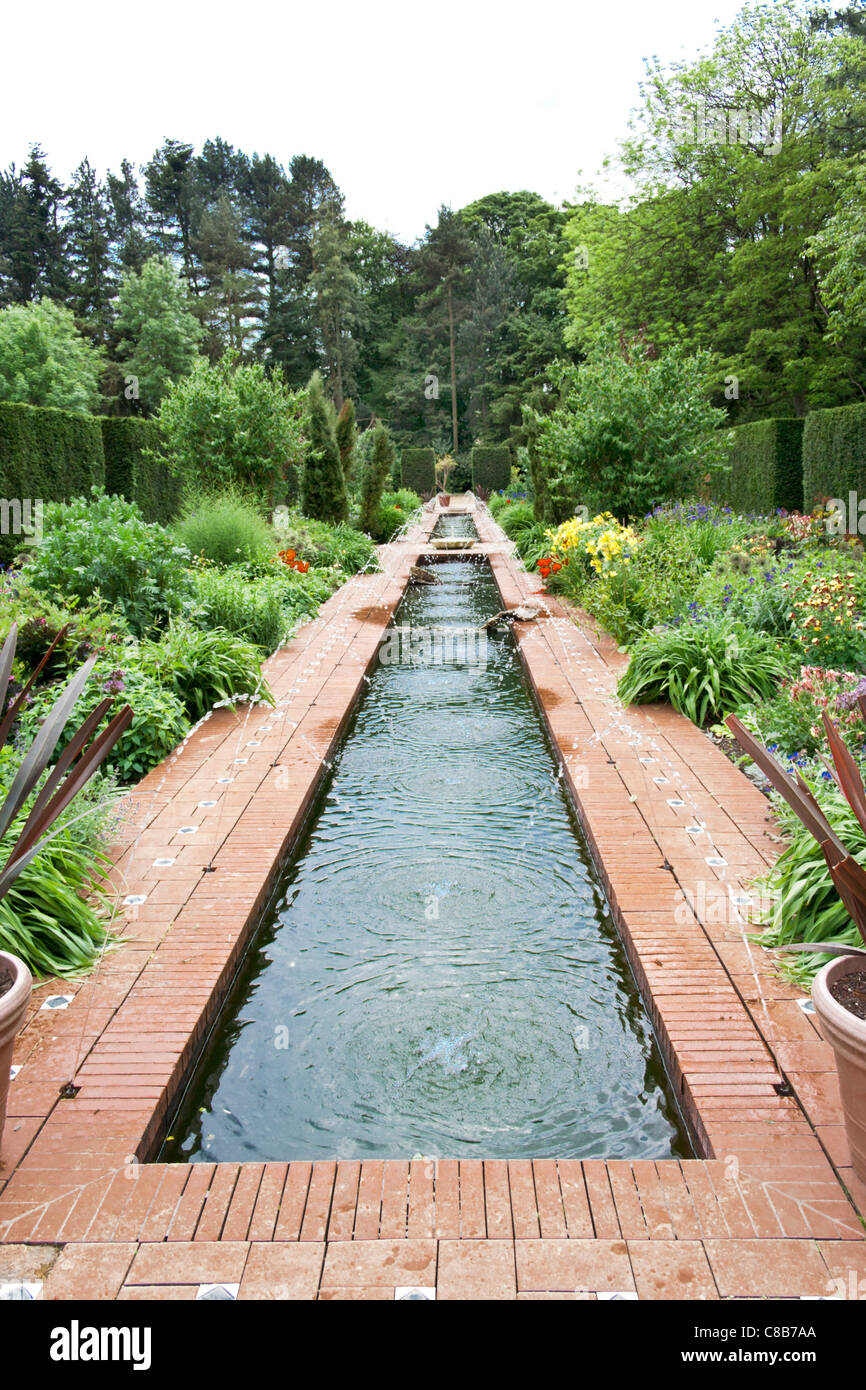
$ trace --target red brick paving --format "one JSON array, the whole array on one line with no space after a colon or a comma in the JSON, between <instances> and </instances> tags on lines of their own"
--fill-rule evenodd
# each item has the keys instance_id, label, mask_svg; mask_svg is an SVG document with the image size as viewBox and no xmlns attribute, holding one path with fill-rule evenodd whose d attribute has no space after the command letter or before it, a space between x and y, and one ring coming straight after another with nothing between
<instances>
[{"instance_id":1,"label":"red brick paving","mask_svg":"<svg viewBox=\"0 0 866 1390\"><path fill-rule=\"evenodd\" d=\"M603 632L543 594L544 617L519 632L519 646L701 1158L680 1161L442 1160L177 1165L150 1163L181 1088L225 997L243 952L375 658L379 640L435 519L428 514L407 542L382 549L384 573L351 579L267 666L278 707L216 712L128 797L115 874L123 894L146 894L145 903L122 909L122 945L80 987L50 980L40 987L14 1059L24 1068L12 1085L0 1181L0 1276L45 1277L44 1297L192 1298L202 1282L240 1284L239 1298L381 1299L405 1285L434 1285L443 1299L591 1298L622 1292L648 1299L790 1297L831 1292L833 1279L866 1293L864 1230L849 1197L866 1200L850 1170L831 1052L797 1002L801 992L779 980L732 901L777 853L767 802L700 732L665 706L624 711L612 694L624 660ZM488 555L506 607L538 593L539 577L525 574L487 513L478 513L479 551ZM52 993L75 993L71 1008L54 1014L37 1008ZM59 1085L73 1077L80 1090L72 1100L58 1099Z\"/></svg>"}]
</instances>

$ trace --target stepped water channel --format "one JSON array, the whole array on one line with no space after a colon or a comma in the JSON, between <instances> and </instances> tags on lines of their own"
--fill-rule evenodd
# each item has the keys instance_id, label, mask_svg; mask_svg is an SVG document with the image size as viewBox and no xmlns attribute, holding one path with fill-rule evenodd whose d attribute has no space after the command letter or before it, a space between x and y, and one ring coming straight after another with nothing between
<instances>
[{"instance_id":1,"label":"stepped water channel","mask_svg":"<svg viewBox=\"0 0 866 1390\"><path fill-rule=\"evenodd\" d=\"M487 562L439 557L436 585L409 588L385 640L367 694L359 707L206 1053L201 1060L161 1157L185 1162L384 1157L666 1157L692 1153L652 1030L568 799L510 633L483 638L478 626L502 606Z\"/></svg>"}]
</instances>

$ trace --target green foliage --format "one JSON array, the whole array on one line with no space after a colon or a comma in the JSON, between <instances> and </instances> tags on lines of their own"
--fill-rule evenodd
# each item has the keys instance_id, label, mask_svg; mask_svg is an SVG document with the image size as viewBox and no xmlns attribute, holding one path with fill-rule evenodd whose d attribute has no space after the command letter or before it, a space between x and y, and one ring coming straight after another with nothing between
<instances>
[{"instance_id":1,"label":"green foliage","mask_svg":"<svg viewBox=\"0 0 866 1390\"><path fill-rule=\"evenodd\" d=\"M317 371L312 377L307 388L307 412L305 418L301 504L303 512L314 519L335 523L344 522L348 515L348 499L343 468L336 436L333 408L325 396L320 376Z\"/></svg>"},{"instance_id":2,"label":"green foliage","mask_svg":"<svg viewBox=\"0 0 866 1390\"><path fill-rule=\"evenodd\" d=\"M861 501L866 495L866 405L856 404L837 408L812 411L806 418L803 437L803 483L806 505L810 506L819 500L830 497L840 499L847 509L849 491L855 491Z\"/></svg>"},{"instance_id":3,"label":"green foliage","mask_svg":"<svg viewBox=\"0 0 866 1390\"><path fill-rule=\"evenodd\" d=\"M824 711L830 716L855 758L861 758L866 740L866 727L855 698L865 690L863 677L858 673L823 667L803 666L794 677L784 680L777 696L757 705L743 716L743 721L773 753L779 748L783 754L813 756L820 753L829 758L830 751L822 721Z\"/></svg>"},{"instance_id":4,"label":"green foliage","mask_svg":"<svg viewBox=\"0 0 866 1390\"><path fill-rule=\"evenodd\" d=\"M739 426L731 432L730 472L717 475L713 483L714 496L740 512L766 514L776 509L803 510L803 419L792 418L757 421Z\"/></svg>"},{"instance_id":5,"label":"green foliage","mask_svg":"<svg viewBox=\"0 0 866 1390\"><path fill-rule=\"evenodd\" d=\"M500 525L509 539L516 540L519 532L533 525L535 520L533 505L527 502L514 502L506 505L498 519Z\"/></svg>"},{"instance_id":6,"label":"green foliage","mask_svg":"<svg viewBox=\"0 0 866 1390\"><path fill-rule=\"evenodd\" d=\"M352 474L354 462L354 453L357 440L356 413L352 400L346 400L337 415L335 427L335 435L344 477L348 484Z\"/></svg>"},{"instance_id":7,"label":"green foliage","mask_svg":"<svg viewBox=\"0 0 866 1390\"><path fill-rule=\"evenodd\" d=\"M139 645L133 641L121 646L113 646L110 653L100 659L82 696L74 707L64 731L66 741L99 700L109 695L113 702L104 719L102 727L127 703L133 708L133 721L112 750L109 763L119 782L130 783L137 781L172 752L190 730L183 703L143 665ZM20 723L22 738L31 739L49 712L58 692L56 683L37 687L31 695Z\"/></svg>"},{"instance_id":8,"label":"green foliage","mask_svg":"<svg viewBox=\"0 0 866 1390\"><path fill-rule=\"evenodd\" d=\"M141 659L147 670L152 672L162 685L173 691L192 718L199 719L218 702L230 702L239 697L256 695L269 702L273 701L261 672L261 651L257 646L234 633L222 629L200 630L185 622L174 622L158 642L151 641L142 644Z\"/></svg>"},{"instance_id":9,"label":"green foliage","mask_svg":"<svg viewBox=\"0 0 866 1390\"><path fill-rule=\"evenodd\" d=\"M435 472L436 454L433 448L403 448L401 458L401 485L422 495L435 491Z\"/></svg>"},{"instance_id":10,"label":"green foliage","mask_svg":"<svg viewBox=\"0 0 866 1390\"><path fill-rule=\"evenodd\" d=\"M137 379L140 400L151 410L157 407L171 384L188 374L196 361L198 347L203 335L201 326L191 310L191 301L179 275L167 257L153 256L146 261L139 274L132 269L124 275L119 291L117 307L117 330L122 336L118 350L124 359L124 371Z\"/></svg>"},{"instance_id":11,"label":"green foliage","mask_svg":"<svg viewBox=\"0 0 866 1390\"><path fill-rule=\"evenodd\" d=\"M191 616L196 626L206 629L219 628L244 637L268 654L274 651L284 639L289 625L286 612L287 586L278 575L268 578L252 578L243 567L218 568L200 567L193 574L196 601Z\"/></svg>"},{"instance_id":12,"label":"green foliage","mask_svg":"<svg viewBox=\"0 0 866 1390\"><path fill-rule=\"evenodd\" d=\"M395 461L395 452L391 436L384 426L378 424L374 427L372 442L365 463L362 480L360 514L360 526L362 530L372 534L384 491L391 479Z\"/></svg>"},{"instance_id":13,"label":"green foliage","mask_svg":"<svg viewBox=\"0 0 866 1390\"><path fill-rule=\"evenodd\" d=\"M92 654L105 655L122 645L129 632L119 611L104 606L100 601L80 602L73 598L55 602L27 582L24 573L9 570L0 575L0 643L4 642L14 621L18 627L16 662L27 676L37 667L65 625L69 629L52 654L40 677L44 681L67 678Z\"/></svg>"},{"instance_id":14,"label":"green foliage","mask_svg":"<svg viewBox=\"0 0 866 1390\"><path fill-rule=\"evenodd\" d=\"M370 529L371 537L378 542L387 542L406 525L420 504L420 498L409 489L401 489L395 492L384 492Z\"/></svg>"},{"instance_id":15,"label":"green foliage","mask_svg":"<svg viewBox=\"0 0 866 1390\"><path fill-rule=\"evenodd\" d=\"M275 515L275 526L279 536L281 548L293 548L299 558L321 567L336 566L347 575L375 566L375 548L369 536L343 523L332 525L287 509Z\"/></svg>"},{"instance_id":16,"label":"green foliage","mask_svg":"<svg viewBox=\"0 0 866 1390\"><path fill-rule=\"evenodd\" d=\"M146 520L167 524L177 515L180 503L180 481L158 453L158 431L154 422L133 417L100 417L105 465L105 488L108 493L115 493L135 502Z\"/></svg>"},{"instance_id":17,"label":"green foliage","mask_svg":"<svg viewBox=\"0 0 866 1390\"><path fill-rule=\"evenodd\" d=\"M472 451L472 485L474 489L482 488L488 491L496 491L508 487L511 475L511 454L507 445L499 446L486 446L476 445Z\"/></svg>"},{"instance_id":18,"label":"green foliage","mask_svg":"<svg viewBox=\"0 0 866 1390\"><path fill-rule=\"evenodd\" d=\"M97 774L55 824L53 837L43 841L35 858L25 867L0 900L0 949L18 955L35 974L67 978L91 967L107 941L108 900L101 884L109 863L103 852L113 827L113 784L108 776ZM0 755L0 798L7 793L20 764L20 755L8 745ZM8 829L9 839L16 839L27 816L23 811Z\"/></svg>"},{"instance_id":19,"label":"green foliage","mask_svg":"<svg viewBox=\"0 0 866 1390\"><path fill-rule=\"evenodd\" d=\"M157 416L162 454L190 491L234 487L274 500L285 488L289 469L297 466L300 450L300 404L298 394L288 391L279 372L269 376L260 363L240 364L234 352L228 352L213 365L199 358L190 373L168 387Z\"/></svg>"},{"instance_id":20,"label":"green foliage","mask_svg":"<svg viewBox=\"0 0 866 1390\"><path fill-rule=\"evenodd\" d=\"M96 407L99 399L99 380L104 358L76 329L74 316L68 309L47 299L37 303L14 304L0 311L0 402L13 402L85 413Z\"/></svg>"},{"instance_id":21,"label":"green foliage","mask_svg":"<svg viewBox=\"0 0 866 1390\"><path fill-rule=\"evenodd\" d=\"M718 429L725 413L709 405L703 384L708 360L706 353L688 357L678 346L655 358L639 339L624 348L609 326L579 368L560 367L557 377L561 403L549 415L528 411L533 431L533 448L554 515L564 509L567 516L580 504L591 513L609 511L621 518L643 515L655 505L692 493L698 477L723 465L728 446L727 435ZM533 472L537 492L541 484Z\"/></svg>"},{"instance_id":22,"label":"green foliage","mask_svg":"<svg viewBox=\"0 0 866 1390\"><path fill-rule=\"evenodd\" d=\"M134 503L93 490L91 499L78 498L69 503L51 503L45 510L45 529L42 542L29 556L24 572L25 581L60 600L70 595L86 600L98 593L105 602L118 608L133 632L140 634L164 624L182 605L192 592L186 569L190 557L186 549L173 543L170 535L155 523L146 523Z\"/></svg>"},{"instance_id":23,"label":"green foliage","mask_svg":"<svg viewBox=\"0 0 866 1390\"><path fill-rule=\"evenodd\" d=\"M798 953L784 963L785 972L806 986L828 958L820 953L820 943L830 941L862 945L862 939L832 881L821 847L786 802L774 793L773 806L788 844L760 886L773 903L766 930L760 936L761 944L769 947L815 942L816 954ZM799 767L798 772L805 778L825 814L849 852L860 865L866 867L866 834L847 802L825 772Z\"/></svg>"},{"instance_id":24,"label":"green foliage","mask_svg":"<svg viewBox=\"0 0 866 1390\"><path fill-rule=\"evenodd\" d=\"M213 495L202 494L187 501L181 518L173 529L179 541L192 554L219 565L228 565L245 562L269 562L273 557L276 549L272 529L253 502L233 488Z\"/></svg>"},{"instance_id":25,"label":"green foliage","mask_svg":"<svg viewBox=\"0 0 866 1390\"><path fill-rule=\"evenodd\" d=\"M396 507L408 514L414 512L421 507L422 499L416 492L407 488L400 488L383 493L383 500L387 505Z\"/></svg>"},{"instance_id":26,"label":"green foliage","mask_svg":"<svg viewBox=\"0 0 866 1390\"><path fill-rule=\"evenodd\" d=\"M641 90L641 103L622 153L622 176L637 188L637 197L625 211L585 196L570 212L567 233L574 252L569 268L567 341L576 350L584 350L602 324L613 317L627 335L641 330L661 353L677 343L686 353L709 350L715 359L707 379L719 404L729 399L732 420L796 414L858 398L863 388L863 321L852 315L834 342L834 308L862 278L860 243L862 195L851 188L851 179L862 164L866 129L862 57L862 40L828 32L815 23L816 7L784 0L772 5L747 4L732 23L720 28L710 50L691 59L651 60ZM841 270L834 284L827 271L838 255ZM730 393L733 376L738 379L738 396ZM828 245L815 243L828 230ZM830 278L830 301L823 297Z\"/></svg>"},{"instance_id":27,"label":"green foliage","mask_svg":"<svg viewBox=\"0 0 866 1390\"><path fill-rule=\"evenodd\" d=\"M828 339L842 346L856 333L862 335L866 327L866 204L866 172L861 165L851 171L842 188L833 214L810 242L809 249L816 254L822 285L823 306L828 310Z\"/></svg>"},{"instance_id":28,"label":"green foliage","mask_svg":"<svg viewBox=\"0 0 866 1390\"><path fill-rule=\"evenodd\" d=\"M30 501L31 528L35 517L33 506L37 500L45 502L66 500L89 492L90 487L103 484L105 472L102 436L98 421L92 417L69 412L20 404L0 403L0 497L9 500ZM0 562L8 562L27 547L27 535L13 533L13 520L10 516L7 534L0 534ZM21 524L26 523L26 514L22 509Z\"/></svg>"},{"instance_id":29,"label":"green foliage","mask_svg":"<svg viewBox=\"0 0 866 1390\"><path fill-rule=\"evenodd\" d=\"M722 716L758 699L769 698L786 669L773 640L722 617L712 617L709 621L648 632L633 645L630 666L619 682L618 693L625 703L648 703L664 699L698 725L720 721Z\"/></svg>"}]
</instances>

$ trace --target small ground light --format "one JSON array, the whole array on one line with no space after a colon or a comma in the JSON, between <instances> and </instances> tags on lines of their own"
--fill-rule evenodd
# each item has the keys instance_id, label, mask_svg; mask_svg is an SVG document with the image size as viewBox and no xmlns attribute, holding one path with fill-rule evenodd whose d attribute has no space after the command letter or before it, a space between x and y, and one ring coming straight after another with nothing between
<instances>
[{"instance_id":1,"label":"small ground light","mask_svg":"<svg viewBox=\"0 0 866 1390\"><path fill-rule=\"evenodd\" d=\"M0 1282L0 1301L32 1301L42 1298L42 1282L16 1281Z\"/></svg>"},{"instance_id":2,"label":"small ground light","mask_svg":"<svg viewBox=\"0 0 866 1390\"><path fill-rule=\"evenodd\" d=\"M697 825L686 826L686 832L690 834L700 834L704 827Z\"/></svg>"},{"instance_id":3,"label":"small ground light","mask_svg":"<svg viewBox=\"0 0 866 1390\"><path fill-rule=\"evenodd\" d=\"M638 1301L638 1294L634 1291L598 1291L596 1295L598 1301Z\"/></svg>"},{"instance_id":4,"label":"small ground light","mask_svg":"<svg viewBox=\"0 0 866 1390\"><path fill-rule=\"evenodd\" d=\"M74 998L74 995L54 995L47 997L41 1006L41 1010L62 1010L67 1008Z\"/></svg>"},{"instance_id":5,"label":"small ground light","mask_svg":"<svg viewBox=\"0 0 866 1390\"><path fill-rule=\"evenodd\" d=\"M208 808L215 806L219 803L214 799L210 799L208 800L203 800L198 803L199 807Z\"/></svg>"},{"instance_id":6,"label":"small ground light","mask_svg":"<svg viewBox=\"0 0 866 1390\"><path fill-rule=\"evenodd\" d=\"M123 906L135 906L142 905L146 900L147 894L132 894L126 896L123 900Z\"/></svg>"},{"instance_id":7,"label":"small ground light","mask_svg":"<svg viewBox=\"0 0 866 1390\"><path fill-rule=\"evenodd\" d=\"M21 1070L21 1064L10 1066L10 1080L14 1080Z\"/></svg>"},{"instance_id":8,"label":"small ground light","mask_svg":"<svg viewBox=\"0 0 866 1390\"><path fill-rule=\"evenodd\" d=\"M653 780L656 784L664 784L668 783L669 779L664 776L654 777Z\"/></svg>"},{"instance_id":9,"label":"small ground light","mask_svg":"<svg viewBox=\"0 0 866 1390\"><path fill-rule=\"evenodd\" d=\"M673 808L683 807L685 803L682 799L674 798L668 799L667 804Z\"/></svg>"},{"instance_id":10,"label":"small ground light","mask_svg":"<svg viewBox=\"0 0 866 1390\"><path fill-rule=\"evenodd\" d=\"M218 784L230 784L233 780L231 777L225 776L217 779Z\"/></svg>"},{"instance_id":11,"label":"small ground light","mask_svg":"<svg viewBox=\"0 0 866 1390\"><path fill-rule=\"evenodd\" d=\"M796 1000L798 1004L805 1014L815 1014L814 1004L810 998Z\"/></svg>"},{"instance_id":12,"label":"small ground light","mask_svg":"<svg viewBox=\"0 0 866 1390\"><path fill-rule=\"evenodd\" d=\"M716 867L722 867L727 865L727 861L725 859L718 856L711 856L706 858L706 862L709 866Z\"/></svg>"},{"instance_id":13,"label":"small ground light","mask_svg":"<svg viewBox=\"0 0 866 1390\"><path fill-rule=\"evenodd\" d=\"M395 1301L436 1301L436 1290L434 1286L400 1286L395 1289Z\"/></svg>"},{"instance_id":14,"label":"small ground light","mask_svg":"<svg viewBox=\"0 0 866 1390\"><path fill-rule=\"evenodd\" d=\"M236 1284L200 1284L196 1296L196 1301L236 1301L240 1285Z\"/></svg>"},{"instance_id":15,"label":"small ground light","mask_svg":"<svg viewBox=\"0 0 866 1390\"><path fill-rule=\"evenodd\" d=\"M179 827L178 834L187 835L192 834L197 832L198 826L187 826Z\"/></svg>"},{"instance_id":16,"label":"small ground light","mask_svg":"<svg viewBox=\"0 0 866 1390\"><path fill-rule=\"evenodd\" d=\"M175 859L170 857L162 857L153 861L153 867L162 868L171 866L175 863Z\"/></svg>"}]
</instances>

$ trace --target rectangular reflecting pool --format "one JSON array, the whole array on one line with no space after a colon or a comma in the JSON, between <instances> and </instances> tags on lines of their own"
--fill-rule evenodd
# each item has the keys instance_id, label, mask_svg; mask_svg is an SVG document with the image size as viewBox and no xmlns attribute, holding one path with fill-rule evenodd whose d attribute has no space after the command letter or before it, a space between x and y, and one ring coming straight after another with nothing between
<instances>
[{"instance_id":1,"label":"rectangular reflecting pool","mask_svg":"<svg viewBox=\"0 0 866 1390\"><path fill-rule=\"evenodd\" d=\"M502 605L487 564L445 560L431 568L441 582L408 589L359 707L218 1025L188 1088L160 1157L184 1162L426 1156L457 1157L661 1158L692 1153L648 1018L568 798L511 635L479 635L479 626Z\"/></svg>"}]
</instances>

